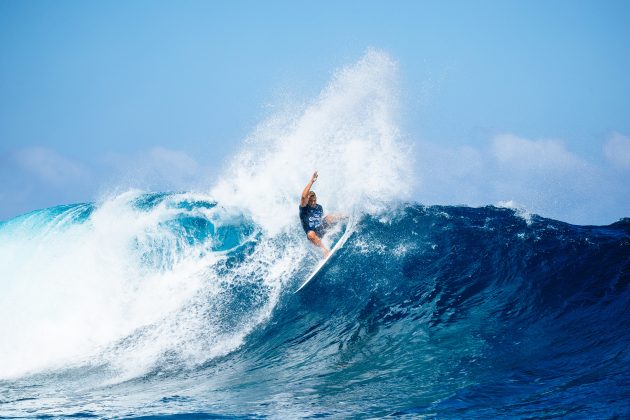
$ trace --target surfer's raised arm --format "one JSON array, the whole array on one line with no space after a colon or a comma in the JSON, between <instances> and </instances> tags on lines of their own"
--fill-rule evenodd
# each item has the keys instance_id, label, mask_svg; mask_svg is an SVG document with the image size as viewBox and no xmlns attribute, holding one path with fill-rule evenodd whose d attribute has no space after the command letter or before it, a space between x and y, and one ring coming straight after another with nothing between
<instances>
[{"instance_id":1,"label":"surfer's raised arm","mask_svg":"<svg viewBox=\"0 0 630 420\"><path fill-rule=\"evenodd\" d=\"M301 196L301 201L300 205L301 207L305 207L308 203L309 195L310 190L313 184L316 180L318 176L318 174L316 170L312 175L311 179L304 189Z\"/></svg>"}]
</instances>

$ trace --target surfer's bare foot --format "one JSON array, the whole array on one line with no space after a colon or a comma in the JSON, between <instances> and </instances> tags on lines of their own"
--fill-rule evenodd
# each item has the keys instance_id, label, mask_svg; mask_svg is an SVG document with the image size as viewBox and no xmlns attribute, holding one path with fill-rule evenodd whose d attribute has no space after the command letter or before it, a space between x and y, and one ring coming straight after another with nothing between
<instances>
[{"instance_id":1,"label":"surfer's bare foot","mask_svg":"<svg viewBox=\"0 0 630 420\"><path fill-rule=\"evenodd\" d=\"M328 258L329 254L330 256L330 251L327 249L325 248L323 249L324 253L324 257L325 259Z\"/></svg>"}]
</instances>

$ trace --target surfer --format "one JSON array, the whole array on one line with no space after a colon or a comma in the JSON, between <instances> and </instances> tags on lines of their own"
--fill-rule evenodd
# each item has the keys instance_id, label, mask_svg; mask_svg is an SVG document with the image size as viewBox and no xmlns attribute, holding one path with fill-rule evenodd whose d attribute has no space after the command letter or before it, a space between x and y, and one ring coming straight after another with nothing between
<instances>
[{"instance_id":1,"label":"surfer","mask_svg":"<svg viewBox=\"0 0 630 420\"><path fill-rule=\"evenodd\" d=\"M323 250L325 259L331 253L322 242L321 240L327 228L336 221L337 217L332 215L323 216L323 209L321 205L317 204L317 197L314 191L311 191L311 187L318 177L317 170L312 175L311 179L302 192L299 210L300 218L303 228L309 240L315 245Z\"/></svg>"}]
</instances>

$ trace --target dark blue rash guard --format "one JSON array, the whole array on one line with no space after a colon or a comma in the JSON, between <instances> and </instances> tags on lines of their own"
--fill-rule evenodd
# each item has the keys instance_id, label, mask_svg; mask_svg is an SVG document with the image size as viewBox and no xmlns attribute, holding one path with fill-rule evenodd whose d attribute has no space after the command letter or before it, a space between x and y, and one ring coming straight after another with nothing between
<instances>
[{"instance_id":1,"label":"dark blue rash guard","mask_svg":"<svg viewBox=\"0 0 630 420\"><path fill-rule=\"evenodd\" d=\"M304 231L307 233L312 230L321 238L324 234L325 229L325 225L323 217L323 210L322 206L318 204L314 208L308 205L304 207L300 206L299 209L300 218Z\"/></svg>"}]
</instances>

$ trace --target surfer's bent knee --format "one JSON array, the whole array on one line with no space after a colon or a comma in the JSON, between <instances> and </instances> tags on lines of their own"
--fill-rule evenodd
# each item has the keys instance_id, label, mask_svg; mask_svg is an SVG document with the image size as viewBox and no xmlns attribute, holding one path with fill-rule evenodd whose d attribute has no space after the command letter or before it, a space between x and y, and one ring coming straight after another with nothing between
<instances>
[{"instance_id":1,"label":"surfer's bent knee","mask_svg":"<svg viewBox=\"0 0 630 420\"><path fill-rule=\"evenodd\" d=\"M312 230L307 232L307 238L314 244L318 246L322 246L321 243L321 238L317 233L317 232Z\"/></svg>"}]
</instances>

